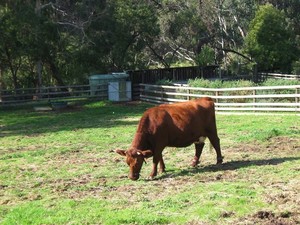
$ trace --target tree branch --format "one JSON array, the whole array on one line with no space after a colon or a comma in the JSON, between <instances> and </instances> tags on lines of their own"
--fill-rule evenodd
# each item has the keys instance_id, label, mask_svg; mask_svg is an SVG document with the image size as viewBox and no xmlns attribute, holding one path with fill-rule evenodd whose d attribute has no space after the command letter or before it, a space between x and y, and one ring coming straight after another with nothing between
<instances>
[{"instance_id":1,"label":"tree branch","mask_svg":"<svg viewBox=\"0 0 300 225\"><path fill-rule=\"evenodd\" d=\"M256 62L253 60L249 57L239 52L232 49L223 48L217 47L216 48L216 49L226 52L231 52L240 56L251 62Z\"/></svg>"}]
</instances>

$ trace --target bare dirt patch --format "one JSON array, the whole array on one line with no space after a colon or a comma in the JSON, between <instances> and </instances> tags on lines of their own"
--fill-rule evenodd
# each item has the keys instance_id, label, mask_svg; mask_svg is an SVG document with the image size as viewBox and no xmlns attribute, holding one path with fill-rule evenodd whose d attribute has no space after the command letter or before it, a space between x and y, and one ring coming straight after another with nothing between
<instances>
[{"instance_id":1,"label":"bare dirt patch","mask_svg":"<svg viewBox=\"0 0 300 225\"><path fill-rule=\"evenodd\" d=\"M288 212L280 213L278 214L271 211L258 211L258 212L250 216L243 218L239 219L241 220L235 223L236 224L241 224L254 225L258 224L263 225L292 225L299 224L300 222L299 218L297 219L295 214Z\"/></svg>"},{"instance_id":2,"label":"bare dirt patch","mask_svg":"<svg viewBox=\"0 0 300 225\"><path fill-rule=\"evenodd\" d=\"M289 137L280 136L269 139L266 143L261 143L256 141L249 143L237 144L226 148L226 153L227 151L232 152L236 152L240 154L262 152L260 153L276 152L276 155L281 152L285 154L288 152L300 151L300 138L296 137Z\"/></svg>"}]
</instances>

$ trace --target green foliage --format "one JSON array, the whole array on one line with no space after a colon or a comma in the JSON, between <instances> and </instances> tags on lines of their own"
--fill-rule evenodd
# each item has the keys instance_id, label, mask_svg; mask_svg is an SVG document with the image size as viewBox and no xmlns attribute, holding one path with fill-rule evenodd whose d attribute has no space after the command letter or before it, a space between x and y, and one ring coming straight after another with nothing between
<instances>
[{"instance_id":1,"label":"green foliage","mask_svg":"<svg viewBox=\"0 0 300 225\"><path fill-rule=\"evenodd\" d=\"M298 80L294 80L278 79L267 79L267 80L261 83L260 85L263 86L276 86L293 85L300 85L300 81Z\"/></svg>"},{"instance_id":2,"label":"green foliage","mask_svg":"<svg viewBox=\"0 0 300 225\"><path fill-rule=\"evenodd\" d=\"M60 2L56 5L47 4L39 6L35 5L35 1L29 1L23 4L16 2L0 4L0 23L1 38L0 49L1 67L1 83L3 88L32 87L37 86L36 61L41 60L43 67L43 75L42 79L43 85L58 84L87 83L87 76L91 73L106 73L110 71L120 71L142 67L146 64L143 51L147 45L151 45L154 39L159 33L159 28L157 22L157 17L154 6L145 2L117 1L108 1L98 0L92 3L85 4L84 1L76 3Z\"/></svg>"},{"instance_id":3,"label":"green foliage","mask_svg":"<svg viewBox=\"0 0 300 225\"><path fill-rule=\"evenodd\" d=\"M293 61L292 68L292 73L295 74L300 75L300 61L295 61L294 63Z\"/></svg>"},{"instance_id":4,"label":"green foliage","mask_svg":"<svg viewBox=\"0 0 300 225\"><path fill-rule=\"evenodd\" d=\"M215 54L213 49L206 45L204 45L201 50L201 52L197 55L195 60L197 65L200 66L204 66L213 65L215 60Z\"/></svg>"},{"instance_id":5,"label":"green foliage","mask_svg":"<svg viewBox=\"0 0 300 225\"><path fill-rule=\"evenodd\" d=\"M32 44L34 43L35 37L35 29L37 25L37 19L34 13L33 9L17 2L14 9L8 8L4 6L0 5L0 32L1 41L0 45L1 73L7 75L2 78L3 85L7 84L8 87L21 87L21 84L28 84L32 78L32 71L28 71L28 69L31 65L31 60L33 56ZM19 70L26 72L23 76L17 78L17 74Z\"/></svg>"},{"instance_id":6,"label":"green foliage","mask_svg":"<svg viewBox=\"0 0 300 225\"><path fill-rule=\"evenodd\" d=\"M214 88L225 88L246 87L253 87L257 86L257 84L251 81L247 80L239 80L229 81L213 80L213 81L205 79L197 78L198 79L190 80L188 81L188 85L192 87ZM294 80L274 79L268 79L263 82L259 83L260 86L274 86L293 85L299 85L300 81L298 80Z\"/></svg>"},{"instance_id":7,"label":"green foliage","mask_svg":"<svg viewBox=\"0 0 300 225\"><path fill-rule=\"evenodd\" d=\"M205 33L206 29L199 14L195 13L197 7L197 3L195 1L191 1L187 3L184 1L174 1L172 0L167 3L174 7L174 12L170 16L170 21L168 25L168 32L172 38L176 40L180 43L184 43L188 49L193 49L198 43L197 39Z\"/></svg>"},{"instance_id":8,"label":"green foliage","mask_svg":"<svg viewBox=\"0 0 300 225\"><path fill-rule=\"evenodd\" d=\"M142 61L138 61L143 55L141 53L146 46L146 45L150 45L159 33L159 29L158 24L155 8L150 4L148 4L142 1L124 1L120 0L115 2L114 18L116 22L114 33L115 32L113 43L115 43L111 52L115 64L117 64L118 70L131 69L135 68Z\"/></svg>"},{"instance_id":9,"label":"green foliage","mask_svg":"<svg viewBox=\"0 0 300 225\"><path fill-rule=\"evenodd\" d=\"M245 75L248 76L253 74L254 67L256 63L254 62L248 62L250 61L236 54L230 53L228 53L227 56L227 69L230 74L234 76L241 76Z\"/></svg>"},{"instance_id":10,"label":"green foliage","mask_svg":"<svg viewBox=\"0 0 300 225\"><path fill-rule=\"evenodd\" d=\"M157 80L156 85L173 85L174 82L171 80L167 79L163 79L158 81Z\"/></svg>"},{"instance_id":11,"label":"green foliage","mask_svg":"<svg viewBox=\"0 0 300 225\"><path fill-rule=\"evenodd\" d=\"M226 88L243 87L252 87L257 85L251 81L245 80L227 81L216 80L212 81L205 79L198 79L198 78L194 80L189 80L188 84L190 85L188 86L194 87L213 88Z\"/></svg>"},{"instance_id":12,"label":"green foliage","mask_svg":"<svg viewBox=\"0 0 300 225\"><path fill-rule=\"evenodd\" d=\"M213 81L202 79L197 79L193 80L189 80L188 84L192 87L207 88L230 88L249 87L253 87L257 86L258 84L251 81L246 80L224 81L217 80ZM300 81L296 80L271 79L268 79L258 85L260 86L273 86L294 85L300 85ZM296 90L275 90L271 88L267 90L257 90L256 93L257 95L270 94L294 94ZM227 91L221 93L229 96L235 96L252 95L254 91L250 90L236 90L234 91ZM232 103L233 102L244 103L248 102L248 103L254 100L245 98L244 99L240 99L226 100L221 101L226 102ZM277 101L280 102L290 102L292 98L286 98L279 99L269 98L268 101L271 102ZM194 90L194 94L199 94L211 96L212 92L208 91L204 91ZM256 101L260 101L258 98ZM261 101L265 102L266 100Z\"/></svg>"},{"instance_id":13,"label":"green foliage","mask_svg":"<svg viewBox=\"0 0 300 225\"><path fill-rule=\"evenodd\" d=\"M273 1L274 7L269 5L261 7L249 28L249 23L254 17L255 9L266 1L231 0L217 1L177 0L149 1L96 0L66 1L24 1L0 1L0 32L1 88L34 87L39 86L38 65L42 66L42 86L87 83L90 74L149 68L168 67L175 65L204 65L216 63L225 63L226 67L236 71L240 60L231 58L227 53L231 50L237 51L244 47L246 52L260 64L262 69L288 71L293 70L295 74L298 66L296 62L291 69L291 62L296 60L299 55L297 37L299 33L299 2L293 1L284 4L279 1ZM246 43L244 42L247 33ZM208 47L213 46L214 50Z\"/></svg>"},{"instance_id":14,"label":"green foliage","mask_svg":"<svg viewBox=\"0 0 300 225\"><path fill-rule=\"evenodd\" d=\"M292 33L287 24L285 14L275 8L271 4L267 4L259 7L256 13L255 18L251 21L248 34L245 40L245 50L259 65L260 69L268 71L280 70L283 71L289 71L291 64L295 57L294 45L292 39Z\"/></svg>"}]
</instances>

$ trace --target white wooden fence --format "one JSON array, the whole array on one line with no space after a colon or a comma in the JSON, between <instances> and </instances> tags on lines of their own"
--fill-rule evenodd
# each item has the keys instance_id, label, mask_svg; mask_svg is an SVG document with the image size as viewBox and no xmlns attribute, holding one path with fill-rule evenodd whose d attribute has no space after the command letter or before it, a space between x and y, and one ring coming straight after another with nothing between
<instances>
[{"instance_id":1,"label":"white wooden fence","mask_svg":"<svg viewBox=\"0 0 300 225\"><path fill-rule=\"evenodd\" d=\"M155 85L141 84L141 92L140 99L143 101L160 104L165 103L181 102L196 98L208 96L216 100L216 111L236 111L243 112L241 111L262 112L294 112L300 115L300 85L280 86L258 87L230 88L197 88L182 86L171 86Z\"/></svg>"},{"instance_id":2,"label":"white wooden fence","mask_svg":"<svg viewBox=\"0 0 300 225\"><path fill-rule=\"evenodd\" d=\"M268 78L277 79L293 80L300 80L300 75L288 74L272 73L259 73L260 76L265 79L270 79Z\"/></svg>"}]
</instances>

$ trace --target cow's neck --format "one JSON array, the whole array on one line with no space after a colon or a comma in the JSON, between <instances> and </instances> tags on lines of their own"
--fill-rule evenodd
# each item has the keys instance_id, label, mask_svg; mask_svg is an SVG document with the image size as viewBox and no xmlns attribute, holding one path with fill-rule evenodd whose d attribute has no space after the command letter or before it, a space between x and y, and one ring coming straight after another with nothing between
<instances>
[{"instance_id":1,"label":"cow's neck","mask_svg":"<svg viewBox=\"0 0 300 225\"><path fill-rule=\"evenodd\" d=\"M145 138L148 136L143 133L136 132L135 136L132 142L132 148L134 148L140 150L146 150L150 148L149 143L149 141Z\"/></svg>"}]
</instances>

